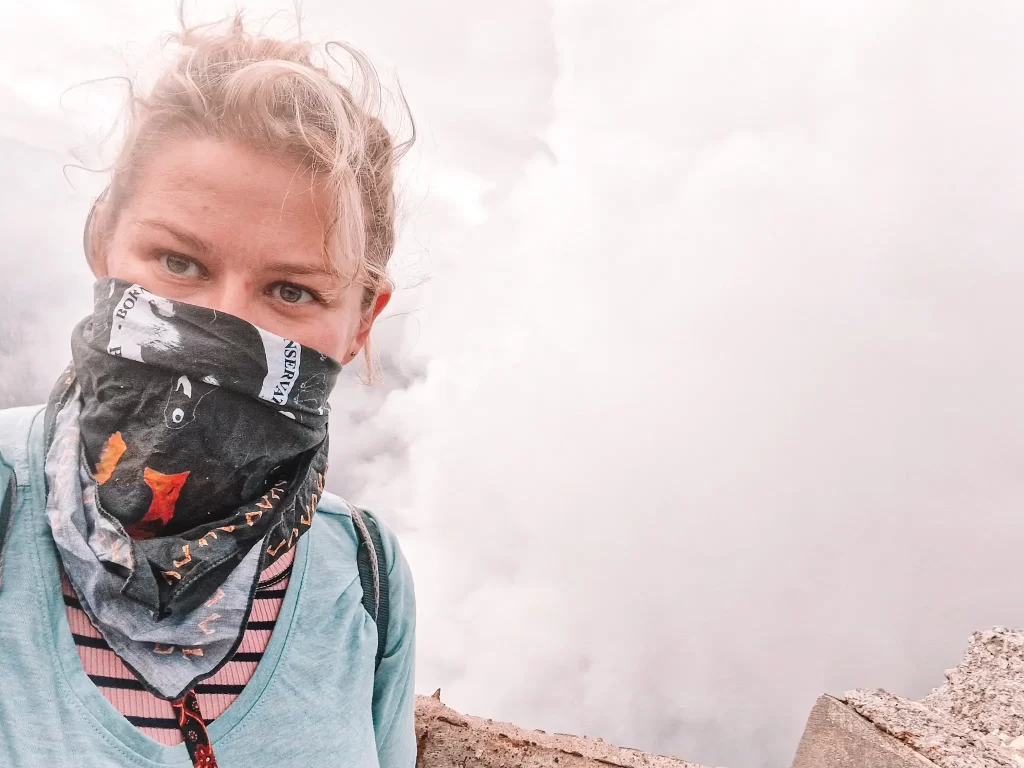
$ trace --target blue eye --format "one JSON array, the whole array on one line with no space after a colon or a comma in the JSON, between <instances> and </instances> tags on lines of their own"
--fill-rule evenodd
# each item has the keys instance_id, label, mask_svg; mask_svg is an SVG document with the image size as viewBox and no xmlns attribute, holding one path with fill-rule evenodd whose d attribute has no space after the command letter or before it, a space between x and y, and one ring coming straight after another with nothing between
<instances>
[{"instance_id":1,"label":"blue eye","mask_svg":"<svg viewBox=\"0 0 1024 768\"><path fill-rule=\"evenodd\" d=\"M160 255L160 262L167 271L177 276L187 277L200 276L200 265L193 260L179 254L167 253Z\"/></svg>"},{"instance_id":2,"label":"blue eye","mask_svg":"<svg viewBox=\"0 0 1024 768\"><path fill-rule=\"evenodd\" d=\"M280 283L273 287L273 292L278 298L287 303L292 304L303 304L315 300L315 297L308 291L296 285L285 283Z\"/></svg>"}]
</instances>

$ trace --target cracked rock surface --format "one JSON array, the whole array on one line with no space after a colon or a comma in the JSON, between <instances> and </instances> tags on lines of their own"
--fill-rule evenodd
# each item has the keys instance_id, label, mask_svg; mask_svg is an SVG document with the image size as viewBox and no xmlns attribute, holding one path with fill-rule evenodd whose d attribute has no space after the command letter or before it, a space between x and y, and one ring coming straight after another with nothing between
<instances>
[{"instance_id":1,"label":"cracked rock surface","mask_svg":"<svg viewBox=\"0 0 1024 768\"><path fill-rule=\"evenodd\" d=\"M847 704L882 730L910 747L940 768L1024 768L1024 632L998 627L991 630L976 633L971 637L966 655L960 665L946 672L947 681L918 703L881 690L854 690L844 695Z\"/></svg>"},{"instance_id":2,"label":"cracked rock surface","mask_svg":"<svg viewBox=\"0 0 1024 768\"><path fill-rule=\"evenodd\" d=\"M460 714L442 704L438 693L433 697L416 697L416 724L418 747L417 768L610 768L703 768L696 764L673 758L655 755L640 751L615 747L598 740L589 740L575 736L524 730L512 725Z\"/></svg>"}]
</instances>

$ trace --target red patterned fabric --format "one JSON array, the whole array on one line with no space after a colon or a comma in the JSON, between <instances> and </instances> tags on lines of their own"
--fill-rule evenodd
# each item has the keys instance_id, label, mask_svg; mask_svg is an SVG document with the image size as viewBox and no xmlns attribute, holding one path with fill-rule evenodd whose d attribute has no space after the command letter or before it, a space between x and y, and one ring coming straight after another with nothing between
<instances>
[{"instance_id":1,"label":"red patterned fabric","mask_svg":"<svg viewBox=\"0 0 1024 768\"><path fill-rule=\"evenodd\" d=\"M190 690L184 697L171 703L176 719L179 730L182 734L194 768L218 768L204 720L197 701L196 694Z\"/></svg>"}]
</instances>

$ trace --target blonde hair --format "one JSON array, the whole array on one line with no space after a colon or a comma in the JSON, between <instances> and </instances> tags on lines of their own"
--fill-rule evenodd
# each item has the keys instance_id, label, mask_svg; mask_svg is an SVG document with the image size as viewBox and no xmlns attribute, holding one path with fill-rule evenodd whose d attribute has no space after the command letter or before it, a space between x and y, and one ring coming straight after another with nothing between
<instances>
[{"instance_id":1,"label":"blonde hair","mask_svg":"<svg viewBox=\"0 0 1024 768\"><path fill-rule=\"evenodd\" d=\"M148 158L167 139L183 138L233 140L272 156L299 162L299 170L310 174L323 184L332 202L330 220L324 222L325 253L336 266L344 255L353 255L356 267L352 278L365 284L362 311L370 310L380 289L387 285L387 265L395 245L395 165L415 139L415 129L410 118L411 138L397 145L381 120L381 85L373 67L363 54L347 44L334 42L316 48L307 42L282 40L247 33L241 13L228 21L188 27L180 10L181 31L169 37L180 49L173 63L162 73L146 96L131 92L124 122L124 143L111 169L110 185L101 197L104 211L100 230L110 233ZM330 64L344 71L334 52L346 54L352 69L346 85L332 74ZM86 226L86 251L90 260L94 225L92 212Z\"/></svg>"}]
</instances>

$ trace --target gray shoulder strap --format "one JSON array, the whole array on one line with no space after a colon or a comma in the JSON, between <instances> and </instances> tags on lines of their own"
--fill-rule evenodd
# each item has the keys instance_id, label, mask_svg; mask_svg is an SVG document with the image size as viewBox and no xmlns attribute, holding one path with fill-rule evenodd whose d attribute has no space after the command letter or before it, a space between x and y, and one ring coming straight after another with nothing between
<instances>
[{"instance_id":1,"label":"gray shoulder strap","mask_svg":"<svg viewBox=\"0 0 1024 768\"><path fill-rule=\"evenodd\" d=\"M363 606L374 620L377 628L378 642L375 660L375 670L379 667L385 651L388 631L389 613L389 599L388 568L379 526L372 514L365 510L349 505L351 515L359 540L357 555L357 562L363 594Z\"/></svg>"},{"instance_id":2,"label":"gray shoulder strap","mask_svg":"<svg viewBox=\"0 0 1024 768\"><path fill-rule=\"evenodd\" d=\"M13 525L13 513L16 502L17 488L17 478L12 465L8 464L4 459L4 455L0 453L0 589L3 585L3 576L5 557L8 543Z\"/></svg>"},{"instance_id":3,"label":"gray shoulder strap","mask_svg":"<svg viewBox=\"0 0 1024 768\"><path fill-rule=\"evenodd\" d=\"M18 467L17 462L21 460L23 472L27 468L26 459L30 450L31 426L41 411L41 407L22 407L10 409L0 410L0 588L3 583L3 570L7 546L13 526L13 517L17 501Z\"/></svg>"}]
</instances>

